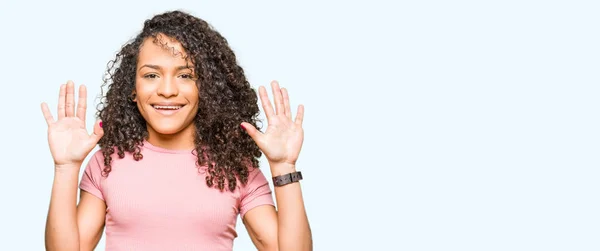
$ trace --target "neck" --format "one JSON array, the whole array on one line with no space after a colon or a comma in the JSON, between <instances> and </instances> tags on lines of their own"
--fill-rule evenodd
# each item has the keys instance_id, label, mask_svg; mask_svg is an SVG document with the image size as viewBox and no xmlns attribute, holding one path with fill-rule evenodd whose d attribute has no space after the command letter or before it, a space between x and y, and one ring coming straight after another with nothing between
<instances>
[{"instance_id":1,"label":"neck","mask_svg":"<svg viewBox=\"0 0 600 251\"><path fill-rule=\"evenodd\" d=\"M161 134L155 131L148 126L148 142L153 145L161 148L173 150L190 150L195 149L195 145L194 141L195 135L195 128L192 124L186 128L176 133L172 134Z\"/></svg>"}]
</instances>

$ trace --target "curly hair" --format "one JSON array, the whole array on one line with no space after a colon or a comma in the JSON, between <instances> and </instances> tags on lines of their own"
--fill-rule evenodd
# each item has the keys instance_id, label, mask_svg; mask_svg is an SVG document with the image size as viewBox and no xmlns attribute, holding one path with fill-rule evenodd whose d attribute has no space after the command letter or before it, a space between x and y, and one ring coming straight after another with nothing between
<instances>
[{"instance_id":1,"label":"curly hair","mask_svg":"<svg viewBox=\"0 0 600 251\"><path fill-rule=\"evenodd\" d=\"M244 132L240 125L244 121L257 127L257 116L259 112L256 94L246 79L243 69L238 65L235 55L224 37L205 21L182 11L170 11L155 16L145 21L142 31L134 38L123 46L114 59L108 63L108 69L101 88L107 87L101 98L96 116L103 121L104 135L99 143L104 159L103 175L108 175L111 171L112 156L116 151L119 158L125 158L125 152L131 153L136 161L142 160L141 147L144 140L148 138L146 122L131 98L135 88L136 67L141 45L148 37L157 40L157 36L163 35L176 40L181 44L193 65L197 78L196 82L199 92L199 101L197 114L194 119L195 131L195 148L192 152L197 156L197 168L206 167L206 183L209 188L215 186L222 191L227 186L230 191L234 191L239 181L243 184L247 183L249 167L259 168L258 159L262 152L248 134Z\"/></svg>"}]
</instances>

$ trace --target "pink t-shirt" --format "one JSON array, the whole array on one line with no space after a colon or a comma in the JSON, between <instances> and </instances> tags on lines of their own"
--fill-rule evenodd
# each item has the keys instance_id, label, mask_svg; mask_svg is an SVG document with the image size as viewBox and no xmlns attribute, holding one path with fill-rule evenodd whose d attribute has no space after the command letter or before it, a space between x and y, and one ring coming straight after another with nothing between
<instances>
[{"instance_id":1,"label":"pink t-shirt","mask_svg":"<svg viewBox=\"0 0 600 251\"><path fill-rule=\"evenodd\" d=\"M199 172L196 166L196 157L189 150L169 150L154 146L145 141L142 148L143 160L135 161L129 152L122 160L114 153L112 160L112 170L107 177L101 175L104 157L100 151L95 152L85 169L80 188L104 200L107 206L106 219L106 250L114 251L121 250L162 250L225 250L230 251L233 247L233 241L237 236L235 229L238 215L242 216L252 208L262 205L274 205L271 190L263 173L258 169L249 170L248 185L238 187L233 193L228 190L222 192L215 188L210 188L206 185L204 169Z\"/></svg>"}]
</instances>

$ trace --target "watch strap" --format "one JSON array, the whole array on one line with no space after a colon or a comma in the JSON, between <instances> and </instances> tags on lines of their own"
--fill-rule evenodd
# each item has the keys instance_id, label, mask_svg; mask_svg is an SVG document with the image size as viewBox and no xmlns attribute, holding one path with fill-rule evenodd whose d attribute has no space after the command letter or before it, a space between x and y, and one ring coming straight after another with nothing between
<instances>
[{"instance_id":1,"label":"watch strap","mask_svg":"<svg viewBox=\"0 0 600 251\"><path fill-rule=\"evenodd\" d=\"M297 182L303 179L302 174L300 171L296 171L298 172L294 172L278 176L274 177L273 178L273 182L275 186L281 186L296 182Z\"/></svg>"}]
</instances>

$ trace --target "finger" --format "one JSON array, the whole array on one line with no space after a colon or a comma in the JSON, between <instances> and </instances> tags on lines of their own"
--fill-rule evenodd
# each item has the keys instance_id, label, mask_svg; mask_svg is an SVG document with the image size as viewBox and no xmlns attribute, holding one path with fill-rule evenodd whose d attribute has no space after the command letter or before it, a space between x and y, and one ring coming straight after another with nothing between
<instances>
[{"instance_id":1,"label":"finger","mask_svg":"<svg viewBox=\"0 0 600 251\"><path fill-rule=\"evenodd\" d=\"M57 114L59 120L65 117L65 109L66 91L66 85L64 84L63 83L60 87Z\"/></svg>"},{"instance_id":2,"label":"finger","mask_svg":"<svg viewBox=\"0 0 600 251\"><path fill-rule=\"evenodd\" d=\"M85 122L86 117L87 99L87 91L85 85L80 85L79 90L79 94L77 107L76 116L84 122Z\"/></svg>"},{"instance_id":3,"label":"finger","mask_svg":"<svg viewBox=\"0 0 600 251\"><path fill-rule=\"evenodd\" d=\"M52 115L47 104L45 102L41 104L41 106L42 112L46 121L48 125L48 126L54 122L53 116Z\"/></svg>"},{"instance_id":4,"label":"finger","mask_svg":"<svg viewBox=\"0 0 600 251\"><path fill-rule=\"evenodd\" d=\"M74 108L75 110L74 101L75 103L74 96L74 85L72 81L68 81L66 87L66 93L65 110L65 114L67 117L71 117L74 116Z\"/></svg>"},{"instance_id":5,"label":"finger","mask_svg":"<svg viewBox=\"0 0 600 251\"><path fill-rule=\"evenodd\" d=\"M259 146L260 138L262 136L262 132L261 132L258 130L252 125L246 122L242 122L241 125L241 126L248 134Z\"/></svg>"},{"instance_id":6,"label":"finger","mask_svg":"<svg viewBox=\"0 0 600 251\"><path fill-rule=\"evenodd\" d=\"M102 127L102 121L96 121L96 124L95 122L93 132L92 134L90 138L90 139L94 145L98 143L98 142L102 137L104 135L104 131Z\"/></svg>"},{"instance_id":7,"label":"finger","mask_svg":"<svg viewBox=\"0 0 600 251\"><path fill-rule=\"evenodd\" d=\"M283 97L284 111L286 116L291 120L292 118L291 110L290 105L289 96L286 88L281 88L281 92Z\"/></svg>"},{"instance_id":8,"label":"finger","mask_svg":"<svg viewBox=\"0 0 600 251\"><path fill-rule=\"evenodd\" d=\"M271 104L267 94L264 86L260 86L259 89L259 94L262 106L263 106L263 111L264 109L267 119L268 119L274 115L274 112Z\"/></svg>"},{"instance_id":9,"label":"finger","mask_svg":"<svg viewBox=\"0 0 600 251\"><path fill-rule=\"evenodd\" d=\"M304 116L304 107L303 105L299 105L298 108L295 120L295 123L300 126L302 125Z\"/></svg>"},{"instance_id":10,"label":"finger","mask_svg":"<svg viewBox=\"0 0 600 251\"><path fill-rule=\"evenodd\" d=\"M271 83L272 91L274 96L274 100L276 112L277 115L284 114L284 109L283 100L281 92L281 90L277 81L272 81Z\"/></svg>"}]
</instances>

